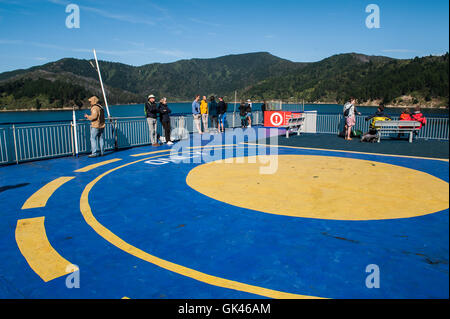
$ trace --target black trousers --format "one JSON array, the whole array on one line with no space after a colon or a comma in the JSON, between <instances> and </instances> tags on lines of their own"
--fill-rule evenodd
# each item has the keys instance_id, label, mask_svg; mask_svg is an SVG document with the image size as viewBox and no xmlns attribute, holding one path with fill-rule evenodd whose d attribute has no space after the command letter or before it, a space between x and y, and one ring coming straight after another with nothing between
<instances>
[{"instance_id":1,"label":"black trousers","mask_svg":"<svg viewBox=\"0 0 450 319\"><path fill-rule=\"evenodd\" d=\"M166 143L170 141L171 141L171 126L170 121L163 121L162 124L164 131L166 142Z\"/></svg>"}]
</instances>

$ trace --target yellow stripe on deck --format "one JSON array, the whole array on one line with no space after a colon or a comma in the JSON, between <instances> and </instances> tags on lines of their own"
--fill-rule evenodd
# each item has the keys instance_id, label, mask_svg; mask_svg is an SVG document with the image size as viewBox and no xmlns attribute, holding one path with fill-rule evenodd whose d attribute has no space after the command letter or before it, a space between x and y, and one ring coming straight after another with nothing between
<instances>
[{"instance_id":1,"label":"yellow stripe on deck","mask_svg":"<svg viewBox=\"0 0 450 319\"><path fill-rule=\"evenodd\" d=\"M126 242L96 220L92 212L89 202L89 193L98 181L111 173L128 166L154 158L165 156L166 155L159 155L134 161L112 169L100 175L88 184L81 195L80 202L80 211L88 225L98 234L113 245L122 250L138 258L170 271L196 280L208 284L220 287L254 294L271 298L288 299L324 299L319 297L297 294L274 290L230 280L201 272L157 257L146 252Z\"/></svg>"},{"instance_id":2,"label":"yellow stripe on deck","mask_svg":"<svg viewBox=\"0 0 450 319\"><path fill-rule=\"evenodd\" d=\"M123 160L119 158L114 158L116 159L113 159L105 161L99 163L93 164L77 170L74 171L78 173L81 172L87 172L101 166L102 166L115 162Z\"/></svg>"},{"instance_id":3,"label":"yellow stripe on deck","mask_svg":"<svg viewBox=\"0 0 450 319\"><path fill-rule=\"evenodd\" d=\"M15 232L16 242L22 254L34 272L46 282L75 271L73 267L67 267L73 265L60 255L51 245L47 237L44 224L45 217L37 217L39 218L24 219L18 220Z\"/></svg>"},{"instance_id":4,"label":"yellow stripe on deck","mask_svg":"<svg viewBox=\"0 0 450 319\"><path fill-rule=\"evenodd\" d=\"M23 210L26 209L45 207L48 200L53 194L57 189L67 182L75 178L76 177L60 177L50 182L44 186L36 192L30 197L27 200L22 207Z\"/></svg>"}]
</instances>

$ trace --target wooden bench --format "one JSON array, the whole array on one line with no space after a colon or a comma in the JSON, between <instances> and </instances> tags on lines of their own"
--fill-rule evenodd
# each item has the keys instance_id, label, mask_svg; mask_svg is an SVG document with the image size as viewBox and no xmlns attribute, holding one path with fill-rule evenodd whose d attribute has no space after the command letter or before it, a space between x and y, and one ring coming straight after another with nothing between
<instances>
[{"instance_id":1,"label":"wooden bench","mask_svg":"<svg viewBox=\"0 0 450 319\"><path fill-rule=\"evenodd\" d=\"M303 127L305 119L305 116L303 112L302 114L296 115L288 119L287 123L288 124L284 126L286 129L286 138L290 138L289 137L290 132L296 132L298 136L299 135Z\"/></svg>"},{"instance_id":2,"label":"wooden bench","mask_svg":"<svg viewBox=\"0 0 450 319\"><path fill-rule=\"evenodd\" d=\"M378 132L378 143L380 143L382 133L390 134L394 133L398 134L405 133L409 134L409 142L412 143L413 137L413 133L419 129L420 123L416 121L377 121L374 123L374 127Z\"/></svg>"}]
</instances>

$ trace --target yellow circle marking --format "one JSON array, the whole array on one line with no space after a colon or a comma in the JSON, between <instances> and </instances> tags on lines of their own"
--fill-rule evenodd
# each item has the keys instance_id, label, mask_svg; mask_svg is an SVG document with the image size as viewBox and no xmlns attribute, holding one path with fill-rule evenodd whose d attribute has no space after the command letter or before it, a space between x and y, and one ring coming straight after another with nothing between
<instances>
[{"instance_id":1,"label":"yellow circle marking","mask_svg":"<svg viewBox=\"0 0 450 319\"><path fill-rule=\"evenodd\" d=\"M246 292L271 298L288 299L318 299L318 297L289 293L265 288L230 280L200 272L157 257L139 249L123 240L97 221L92 212L89 202L89 193L98 181L107 175L122 168L153 158L168 156L165 154L141 159L112 169L100 175L88 184L85 188L80 199L80 210L85 220L99 235L112 244L122 250L136 257L165 269L196 280L212 285L235 290Z\"/></svg>"},{"instance_id":2,"label":"yellow circle marking","mask_svg":"<svg viewBox=\"0 0 450 319\"><path fill-rule=\"evenodd\" d=\"M277 173L266 175L260 174L258 160L249 156L244 164L228 163L217 161L208 163L195 167L187 176L187 184L201 193L214 199L237 206L267 213L299 217L339 220L370 220L404 218L424 215L447 209L449 205L449 183L423 172L399 166L372 161L348 158L321 156L291 155L279 155Z\"/></svg>"}]
</instances>

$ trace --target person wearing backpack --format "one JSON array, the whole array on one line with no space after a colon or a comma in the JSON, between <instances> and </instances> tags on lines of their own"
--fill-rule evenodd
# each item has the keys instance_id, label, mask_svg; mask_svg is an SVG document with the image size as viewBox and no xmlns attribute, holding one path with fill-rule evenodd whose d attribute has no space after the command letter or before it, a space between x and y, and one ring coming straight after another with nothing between
<instances>
[{"instance_id":1,"label":"person wearing backpack","mask_svg":"<svg viewBox=\"0 0 450 319\"><path fill-rule=\"evenodd\" d=\"M352 97L349 100L344 106L343 109L343 113L345 120L345 129L344 127L345 140L352 140L351 136L351 132L353 127L356 123L356 114L360 115L361 113L357 111L355 104L356 104L356 99Z\"/></svg>"}]
</instances>

